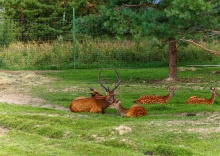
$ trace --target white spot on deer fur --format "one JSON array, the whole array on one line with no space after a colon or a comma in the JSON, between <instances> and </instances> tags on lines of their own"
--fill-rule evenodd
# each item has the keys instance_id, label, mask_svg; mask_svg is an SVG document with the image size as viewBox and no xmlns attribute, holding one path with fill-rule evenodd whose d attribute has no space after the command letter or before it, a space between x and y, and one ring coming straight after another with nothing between
<instances>
[{"instance_id":1,"label":"white spot on deer fur","mask_svg":"<svg viewBox=\"0 0 220 156\"><path fill-rule=\"evenodd\" d=\"M115 128L115 130L119 132L120 135L123 135L121 134L132 132L132 129L129 127L124 125L120 125L120 126Z\"/></svg>"}]
</instances>

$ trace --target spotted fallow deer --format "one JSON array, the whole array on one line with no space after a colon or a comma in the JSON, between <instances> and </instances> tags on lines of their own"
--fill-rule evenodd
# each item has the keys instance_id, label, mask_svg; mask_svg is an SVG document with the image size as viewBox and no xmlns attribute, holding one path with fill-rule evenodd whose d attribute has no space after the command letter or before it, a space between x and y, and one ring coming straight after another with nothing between
<instances>
[{"instance_id":1,"label":"spotted fallow deer","mask_svg":"<svg viewBox=\"0 0 220 156\"><path fill-rule=\"evenodd\" d=\"M174 93L177 88L178 87L166 87L166 88L169 92L169 94L165 96L153 95L148 95L140 96L136 101L136 103L141 104L164 104L168 102L174 94Z\"/></svg>"},{"instance_id":2,"label":"spotted fallow deer","mask_svg":"<svg viewBox=\"0 0 220 156\"><path fill-rule=\"evenodd\" d=\"M119 99L115 99L115 102L114 100L113 104L110 105L109 108L116 108L116 109L121 116L130 117L132 117L145 116L147 113L146 109L138 104L134 104L133 106L128 109L125 108L121 106L121 101Z\"/></svg>"},{"instance_id":3,"label":"spotted fallow deer","mask_svg":"<svg viewBox=\"0 0 220 156\"><path fill-rule=\"evenodd\" d=\"M212 95L210 99L200 98L199 98L195 96L193 96L188 99L187 98L186 104L207 104L212 105L214 103L215 97L216 96L220 96L216 91L216 88L214 88L210 87L210 91L212 92Z\"/></svg>"},{"instance_id":4,"label":"spotted fallow deer","mask_svg":"<svg viewBox=\"0 0 220 156\"><path fill-rule=\"evenodd\" d=\"M120 77L117 71L114 69L117 75L118 81L115 87L111 90L103 85L102 80L101 82L100 76L102 69L101 69L98 75L98 80L101 86L105 89L106 93L106 95L104 96L99 96L95 98L86 98L77 100L73 100L70 105L70 110L73 112L86 112L99 113L103 112L103 110L107 108L110 104L112 104L115 99L114 97L115 93L115 91L118 87L120 85L121 81Z\"/></svg>"}]
</instances>

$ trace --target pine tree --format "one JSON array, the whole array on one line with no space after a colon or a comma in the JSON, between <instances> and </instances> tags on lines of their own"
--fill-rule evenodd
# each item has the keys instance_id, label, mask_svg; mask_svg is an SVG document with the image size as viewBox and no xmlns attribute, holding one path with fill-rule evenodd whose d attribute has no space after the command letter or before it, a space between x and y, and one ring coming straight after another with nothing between
<instances>
[{"instance_id":1,"label":"pine tree","mask_svg":"<svg viewBox=\"0 0 220 156\"><path fill-rule=\"evenodd\" d=\"M203 37L211 33L214 29L219 30L219 26L220 20L219 16L220 10L219 12L220 5L218 0L171 0L144 0L140 1L128 0L112 0L111 3L111 8L106 11L106 15L109 20L103 23L110 33L115 34L123 35L125 32L129 33L133 36L153 36L166 43L168 43L169 47L169 78L173 79L177 78L177 62L176 58L177 52L176 44L180 41L179 39L187 38L192 39L198 39Z\"/></svg>"}]
</instances>

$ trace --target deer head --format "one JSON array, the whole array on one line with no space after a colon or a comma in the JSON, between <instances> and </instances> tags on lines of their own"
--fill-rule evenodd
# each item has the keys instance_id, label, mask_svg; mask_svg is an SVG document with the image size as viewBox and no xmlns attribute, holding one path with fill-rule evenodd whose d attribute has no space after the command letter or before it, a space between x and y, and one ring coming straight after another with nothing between
<instances>
[{"instance_id":1,"label":"deer head","mask_svg":"<svg viewBox=\"0 0 220 156\"><path fill-rule=\"evenodd\" d=\"M93 92L89 93L90 95L91 93L91 97L95 97L104 96L101 94L96 90L92 88L89 89Z\"/></svg>"},{"instance_id":2,"label":"deer head","mask_svg":"<svg viewBox=\"0 0 220 156\"><path fill-rule=\"evenodd\" d=\"M167 86L166 88L170 95L171 98L173 96L175 91L177 88L178 87L173 87Z\"/></svg>"},{"instance_id":3,"label":"deer head","mask_svg":"<svg viewBox=\"0 0 220 156\"><path fill-rule=\"evenodd\" d=\"M218 92L216 92L216 88L210 87L210 90L212 93L213 94L216 96L220 96Z\"/></svg>"},{"instance_id":4,"label":"deer head","mask_svg":"<svg viewBox=\"0 0 220 156\"><path fill-rule=\"evenodd\" d=\"M114 69L116 73L118 81L114 88L111 90L110 90L108 86L108 88L104 86L102 82L100 77L102 70L103 69L101 69L98 75L98 80L101 86L105 89L108 102L112 103L114 100L114 95L116 94L115 90L117 89L121 82L120 76L119 75L116 69Z\"/></svg>"}]
</instances>

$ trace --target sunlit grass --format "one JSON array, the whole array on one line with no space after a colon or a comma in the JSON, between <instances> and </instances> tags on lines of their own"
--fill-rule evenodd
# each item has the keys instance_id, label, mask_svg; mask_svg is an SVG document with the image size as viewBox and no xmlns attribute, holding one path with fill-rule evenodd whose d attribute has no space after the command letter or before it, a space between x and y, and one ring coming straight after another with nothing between
<instances>
[{"instance_id":1,"label":"sunlit grass","mask_svg":"<svg viewBox=\"0 0 220 156\"><path fill-rule=\"evenodd\" d=\"M158 67L162 67L167 66L168 62L167 46L159 42L143 39L142 41L138 42L130 40L107 40L91 39L81 41L74 45L69 42L60 42L56 41L52 42L45 42L41 43L35 42L30 42L24 43L20 42L12 43L8 46L0 49L0 67L6 69L89 69L105 67L106 68L110 68L114 67L119 68L135 68ZM209 53L199 48L192 45L187 46L178 46L177 59L179 65L194 64L219 64L219 58L209 54ZM219 41L217 40L210 43L204 43L205 46L209 47L213 50L219 51Z\"/></svg>"}]
</instances>

